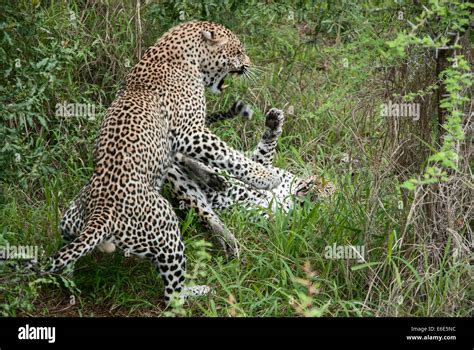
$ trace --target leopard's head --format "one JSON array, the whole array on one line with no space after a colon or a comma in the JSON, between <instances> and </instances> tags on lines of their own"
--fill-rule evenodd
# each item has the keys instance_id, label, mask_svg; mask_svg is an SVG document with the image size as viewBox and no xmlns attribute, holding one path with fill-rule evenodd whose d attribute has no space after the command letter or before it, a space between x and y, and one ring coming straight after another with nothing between
<instances>
[{"instance_id":1,"label":"leopard's head","mask_svg":"<svg viewBox=\"0 0 474 350\"><path fill-rule=\"evenodd\" d=\"M241 75L246 75L250 74L249 69L251 65L250 60L245 51L244 47L236 35L228 29L221 25L209 22L197 21L190 21L172 28L166 33L162 37L156 44L161 47L152 48L152 53L162 58L168 64L175 64L185 66L191 66L202 78L203 84L215 93L221 92L225 87L224 80L228 74L233 73Z\"/></svg>"},{"instance_id":2,"label":"leopard's head","mask_svg":"<svg viewBox=\"0 0 474 350\"><path fill-rule=\"evenodd\" d=\"M203 79L205 86L210 88L213 93L220 93L225 87L225 79L228 74L248 75L251 64L250 60L247 55L244 47L237 36L225 27L214 23L204 22L201 32L201 37L203 49L200 68L203 75Z\"/></svg>"},{"instance_id":3,"label":"leopard's head","mask_svg":"<svg viewBox=\"0 0 474 350\"><path fill-rule=\"evenodd\" d=\"M336 188L334 184L330 182L325 181L324 178L314 175L313 175L306 178L300 179L296 185L295 190L295 194L297 199L302 203L303 203L305 199L309 199L311 202L315 202L323 198L327 198L331 196L336 192Z\"/></svg>"}]
</instances>

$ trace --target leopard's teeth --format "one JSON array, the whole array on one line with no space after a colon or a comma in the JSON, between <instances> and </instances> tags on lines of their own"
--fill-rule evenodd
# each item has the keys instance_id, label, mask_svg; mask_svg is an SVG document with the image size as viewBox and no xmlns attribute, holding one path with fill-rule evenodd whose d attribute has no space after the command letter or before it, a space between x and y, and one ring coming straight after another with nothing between
<instances>
[{"instance_id":1,"label":"leopard's teeth","mask_svg":"<svg viewBox=\"0 0 474 350\"><path fill-rule=\"evenodd\" d=\"M228 83L227 85L223 85L221 86L221 90L223 90L229 86Z\"/></svg>"}]
</instances>

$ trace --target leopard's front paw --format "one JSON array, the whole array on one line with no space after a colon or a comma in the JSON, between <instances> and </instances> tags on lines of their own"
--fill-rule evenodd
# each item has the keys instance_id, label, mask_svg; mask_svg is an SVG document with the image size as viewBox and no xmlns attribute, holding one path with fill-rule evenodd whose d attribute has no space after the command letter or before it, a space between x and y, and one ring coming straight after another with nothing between
<instances>
[{"instance_id":1,"label":"leopard's front paw","mask_svg":"<svg viewBox=\"0 0 474 350\"><path fill-rule=\"evenodd\" d=\"M225 255L227 259L239 259L240 255L240 250L238 242L235 237L231 234L229 233L227 237L218 237L218 240L222 246L224 250Z\"/></svg>"},{"instance_id":2,"label":"leopard's front paw","mask_svg":"<svg viewBox=\"0 0 474 350\"><path fill-rule=\"evenodd\" d=\"M229 187L230 186L229 184L224 177L217 174L209 174L209 178L207 184L211 189L218 192L222 192L226 191Z\"/></svg>"},{"instance_id":3,"label":"leopard's front paw","mask_svg":"<svg viewBox=\"0 0 474 350\"><path fill-rule=\"evenodd\" d=\"M10 260L1 258L0 261L0 265L3 265L9 269L13 271L15 271L20 274L39 274L41 271L37 261L33 260Z\"/></svg>"},{"instance_id":4,"label":"leopard's front paw","mask_svg":"<svg viewBox=\"0 0 474 350\"><path fill-rule=\"evenodd\" d=\"M179 298L185 300L194 297L198 297L207 295L212 292L212 290L209 286L205 285L199 285L195 286L190 286L184 287L182 291L179 295Z\"/></svg>"},{"instance_id":5,"label":"leopard's front paw","mask_svg":"<svg viewBox=\"0 0 474 350\"><path fill-rule=\"evenodd\" d=\"M284 121L284 115L283 111L275 108L271 108L266 114L265 116L266 118L265 125L272 136L276 136L280 134L281 134Z\"/></svg>"},{"instance_id":6,"label":"leopard's front paw","mask_svg":"<svg viewBox=\"0 0 474 350\"><path fill-rule=\"evenodd\" d=\"M236 115L238 115L245 119L249 120L252 118L253 112L253 111L250 106L239 100L240 101L235 102L232 108Z\"/></svg>"}]
</instances>

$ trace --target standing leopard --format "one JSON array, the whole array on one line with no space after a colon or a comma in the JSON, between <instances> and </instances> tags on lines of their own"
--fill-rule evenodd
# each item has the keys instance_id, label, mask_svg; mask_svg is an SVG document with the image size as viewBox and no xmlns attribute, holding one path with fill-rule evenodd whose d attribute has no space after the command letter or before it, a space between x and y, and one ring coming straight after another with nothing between
<instances>
[{"instance_id":1,"label":"standing leopard","mask_svg":"<svg viewBox=\"0 0 474 350\"><path fill-rule=\"evenodd\" d=\"M252 66L238 37L223 26L208 22L192 21L172 28L161 37L154 46L150 47L126 77L122 88L106 113L96 140L93 156L94 165L91 179L80 193L80 203L84 219L80 232L64 231L64 236L73 240L61 249L51 260L48 271L57 271L74 262L104 242L110 242L133 255L149 258L156 266L164 283L164 297L167 302L175 293L184 296L208 293L206 286L184 288L186 258L177 217L168 201L163 198L159 191L173 162L180 162L185 167L200 169L199 163L224 170L251 186L262 189L272 189L282 181L279 169L270 168L246 158L243 154L229 147L206 128L206 102L204 91L206 87L217 93L222 90L226 76L230 73L245 74Z\"/></svg>"}]
</instances>

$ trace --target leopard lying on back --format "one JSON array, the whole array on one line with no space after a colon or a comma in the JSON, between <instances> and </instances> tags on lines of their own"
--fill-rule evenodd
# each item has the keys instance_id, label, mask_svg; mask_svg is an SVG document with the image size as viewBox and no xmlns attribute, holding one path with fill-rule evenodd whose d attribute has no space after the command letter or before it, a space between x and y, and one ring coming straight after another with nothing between
<instances>
[{"instance_id":1,"label":"leopard lying on back","mask_svg":"<svg viewBox=\"0 0 474 350\"><path fill-rule=\"evenodd\" d=\"M279 210L287 213L306 198L315 200L328 197L335 192L335 188L333 184L329 182L325 182L322 178L314 175L304 178L299 177L288 171L281 169L282 181L278 186L270 190L260 190L248 185L237 179L233 178L228 180L229 184L228 189L224 191L216 191L204 184L198 183L199 187L205 195L208 202L214 210L220 210L227 209L235 205L243 206L249 209L262 208L275 212ZM275 155L278 138L282 132L282 128L284 120L284 112L275 108L271 108L266 115L266 128L259 143L251 156L253 160L265 166L271 166ZM177 179L172 176L173 172L169 172L166 181L172 183L172 187L177 188L173 183ZM240 103L244 116L251 115L250 108ZM172 193L179 199L181 195L180 191L176 191ZM214 167L213 171L221 171Z\"/></svg>"}]
</instances>

